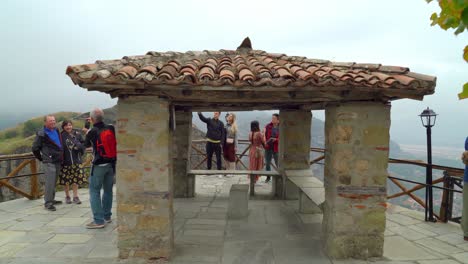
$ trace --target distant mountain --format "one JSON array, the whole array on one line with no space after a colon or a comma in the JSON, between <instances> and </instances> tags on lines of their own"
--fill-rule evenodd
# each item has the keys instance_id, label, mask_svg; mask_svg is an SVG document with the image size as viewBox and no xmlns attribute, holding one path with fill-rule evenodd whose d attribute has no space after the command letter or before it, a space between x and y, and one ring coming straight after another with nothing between
<instances>
[{"instance_id":1,"label":"distant mountain","mask_svg":"<svg viewBox=\"0 0 468 264\"><path fill-rule=\"evenodd\" d=\"M0 113L0 130L2 130L8 128L17 126L20 123L31 118L32 117L37 116L37 114L31 113L7 113L3 112L5 113Z\"/></svg>"},{"instance_id":2,"label":"distant mountain","mask_svg":"<svg viewBox=\"0 0 468 264\"><path fill-rule=\"evenodd\" d=\"M239 137L242 139L247 139L250 128L250 122L255 120L259 121L261 129L267 124L271 122L272 111L253 111L251 112L233 112L236 114L238 127L239 127ZM313 117L312 121L311 130L311 147L315 147L324 148L325 138L324 130L325 122L319 119ZM202 131L206 132L206 124L201 121L198 116L197 113L193 113L193 123ZM390 151L391 155L397 156L401 154L401 150L398 144L391 140L390 143ZM203 114L207 117L212 117L212 113L208 112ZM224 117L225 113L222 113L222 121L225 122Z\"/></svg>"},{"instance_id":3,"label":"distant mountain","mask_svg":"<svg viewBox=\"0 0 468 264\"><path fill-rule=\"evenodd\" d=\"M259 122L261 130L266 125L271 122L271 117L273 112L269 111L254 111L250 112L234 112L236 115L236 119L239 130L239 139L247 139L250 131L250 123L255 120ZM324 147L324 121L314 118L313 117L312 124L312 138L311 145L314 147ZM201 121L198 116L197 113L193 113L193 117L192 121L201 131L206 132L206 124ZM212 117L213 113L207 112L209 113L202 113L207 117ZM224 117L225 113L222 113L222 121L225 123Z\"/></svg>"}]
</instances>

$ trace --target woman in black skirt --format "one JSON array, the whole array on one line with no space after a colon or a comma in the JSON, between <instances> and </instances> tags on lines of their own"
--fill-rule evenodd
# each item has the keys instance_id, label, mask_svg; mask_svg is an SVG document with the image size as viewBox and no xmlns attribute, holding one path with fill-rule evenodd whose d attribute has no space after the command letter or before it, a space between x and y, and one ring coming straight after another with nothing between
<instances>
[{"instance_id":1,"label":"woman in black skirt","mask_svg":"<svg viewBox=\"0 0 468 264\"><path fill-rule=\"evenodd\" d=\"M69 119L62 122L62 130L61 134L62 140L62 145L64 149L64 157L59 179L59 183L64 186L66 197L66 203L69 204L73 203L78 204L82 204L78 196L78 187L87 181L86 180L83 169L82 160L82 155L84 154L85 148L82 143L83 139L80 133L73 130L72 122ZM73 201L71 200L69 190L69 185L72 185L73 193Z\"/></svg>"}]
</instances>

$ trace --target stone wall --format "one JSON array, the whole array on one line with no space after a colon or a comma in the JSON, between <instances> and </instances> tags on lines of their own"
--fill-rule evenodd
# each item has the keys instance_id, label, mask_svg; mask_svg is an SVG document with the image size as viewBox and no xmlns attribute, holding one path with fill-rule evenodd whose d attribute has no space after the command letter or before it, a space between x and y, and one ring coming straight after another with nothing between
<instances>
[{"instance_id":1,"label":"stone wall","mask_svg":"<svg viewBox=\"0 0 468 264\"><path fill-rule=\"evenodd\" d=\"M325 249L328 255L335 258L365 258L382 256L385 225L387 165L388 161L389 149L390 106L380 103L349 103L336 106L329 106L326 110L326 133L325 176L326 200L324 206L323 233L325 237Z\"/></svg>"},{"instance_id":2,"label":"stone wall","mask_svg":"<svg viewBox=\"0 0 468 264\"><path fill-rule=\"evenodd\" d=\"M280 125L279 158L280 171L283 172L286 170L293 170L310 169L310 159L311 129L312 115L311 111L303 110L280 110ZM297 186L286 178L284 182L283 182L276 176L273 186L276 194L283 194L286 199L298 199L299 195L299 190ZM281 185L285 184L284 187Z\"/></svg>"},{"instance_id":3,"label":"stone wall","mask_svg":"<svg viewBox=\"0 0 468 264\"><path fill-rule=\"evenodd\" d=\"M192 175L187 175L188 168L191 168L189 155L192 151L191 144L192 120L192 113L188 111L176 111L175 117L176 125L173 138L172 151L174 183L174 197L181 198L193 197L195 188L195 177Z\"/></svg>"},{"instance_id":4,"label":"stone wall","mask_svg":"<svg viewBox=\"0 0 468 264\"><path fill-rule=\"evenodd\" d=\"M120 258L133 257L157 258L170 258L173 247L173 217L172 174L171 135L169 129L169 103L156 97L130 97L128 98L119 98L118 105L117 133L118 149L117 177L117 209L119 228L118 246Z\"/></svg>"}]
</instances>

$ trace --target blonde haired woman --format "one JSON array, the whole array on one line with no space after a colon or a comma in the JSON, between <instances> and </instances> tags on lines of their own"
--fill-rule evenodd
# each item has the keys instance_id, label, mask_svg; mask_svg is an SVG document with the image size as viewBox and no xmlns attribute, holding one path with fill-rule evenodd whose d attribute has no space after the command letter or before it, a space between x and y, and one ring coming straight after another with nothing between
<instances>
[{"instance_id":1,"label":"blonde haired woman","mask_svg":"<svg viewBox=\"0 0 468 264\"><path fill-rule=\"evenodd\" d=\"M225 131L226 139L223 146L223 154L226 164L226 170L236 170L236 156L237 144L238 130L236 122L236 117L234 113L229 113L226 117L226 122Z\"/></svg>"}]
</instances>

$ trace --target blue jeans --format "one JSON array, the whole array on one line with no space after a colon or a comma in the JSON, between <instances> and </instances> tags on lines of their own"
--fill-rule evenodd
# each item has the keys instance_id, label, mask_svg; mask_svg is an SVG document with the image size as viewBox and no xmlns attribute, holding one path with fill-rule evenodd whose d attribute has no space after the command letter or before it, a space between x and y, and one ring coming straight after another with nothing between
<instances>
[{"instance_id":1,"label":"blue jeans","mask_svg":"<svg viewBox=\"0 0 468 264\"><path fill-rule=\"evenodd\" d=\"M100 166L98 165L93 165L92 173L89 179L89 183L90 203L93 215L94 221L97 224L104 224L105 220L111 219L111 213L113 198L113 186L114 170L112 164L108 164ZM101 199L101 189L105 190L104 191Z\"/></svg>"},{"instance_id":2,"label":"blue jeans","mask_svg":"<svg viewBox=\"0 0 468 264\"><path fill-rule=\"evenodd\" d=\"M265 150L266 171L271 171L271 166L272 158L274 159L276 167L277 165L278 167L278 152L274 152L274 150L270 148Z\"/></svg>"}]
</instances>

